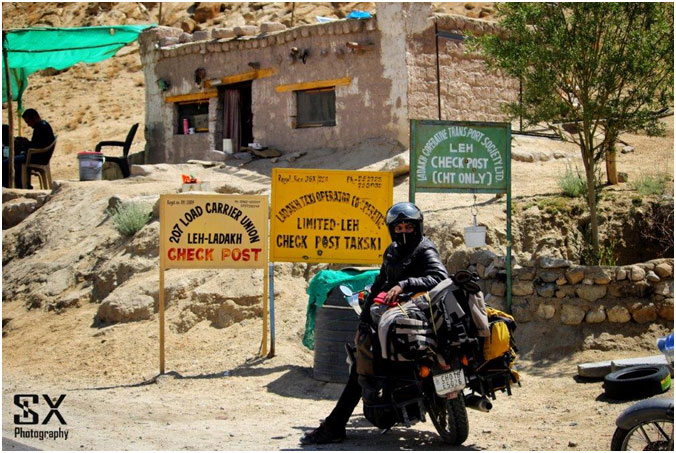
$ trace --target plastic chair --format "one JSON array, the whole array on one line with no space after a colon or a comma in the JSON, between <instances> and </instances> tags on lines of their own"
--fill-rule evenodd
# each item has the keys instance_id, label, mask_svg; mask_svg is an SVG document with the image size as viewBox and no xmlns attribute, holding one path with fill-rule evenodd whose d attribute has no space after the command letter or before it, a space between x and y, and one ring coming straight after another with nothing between
<instances>
[{"instance_id":1,"label":"plastic chair","mask_svg":"<svg viewBox=\"0 0 676 453\"><path fill-rule=\"evenodd\" d=\"M128 156L134 137L140 123L136 123L130 129L124 142L118 141L103 141L98 143L95 148L95 152L101 152L101 147L122 147L123 152L123 156L121 157L104 156L106 162L114 162L119 166L124 178L130 177L130 171L128 161Z\"/></svg>"},{"instance_id":2,"label":"plastic chair","mask_svg":"<svg viewBox=\"0 0 676 453\"><path fill-rule=\"evenodd\" d=\"M57 137L55 137L54 141L47 147L40 149L31 148L27 150L26 163L21 164L22 188L27 189L30 183L31 176L35 175L39 178L41 189L52 189L52 180L49 162L55 148ZM42 157L43 155L47 155L47 164L42 164L34 163L35 157Z\"/></svg>"}]
</instances>

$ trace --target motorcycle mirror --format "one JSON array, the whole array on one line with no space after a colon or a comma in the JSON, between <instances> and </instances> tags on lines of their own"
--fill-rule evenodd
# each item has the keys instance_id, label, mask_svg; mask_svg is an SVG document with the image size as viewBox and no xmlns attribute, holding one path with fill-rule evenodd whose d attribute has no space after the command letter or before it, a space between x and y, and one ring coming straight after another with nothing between
<instances>
[{"instance_id":1,"label":"motorcycle mirror","mask_svg":"<svg viewBox=\"0 0 676 453\"><path fill-rule=\"evenodd\" d=\"M340 285L339 288L343 295L347 297L349 297L353 295L353 293L351 289L345 285Z\"/></svg>"}]
</instances>

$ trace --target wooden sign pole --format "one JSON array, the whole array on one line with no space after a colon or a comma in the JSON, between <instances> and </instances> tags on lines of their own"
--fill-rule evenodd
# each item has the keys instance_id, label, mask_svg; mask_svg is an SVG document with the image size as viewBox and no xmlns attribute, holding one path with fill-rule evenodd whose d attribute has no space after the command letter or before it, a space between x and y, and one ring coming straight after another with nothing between
<instances>
[{"instance_id":1,"label":"wooden sign pole","mask_svg":"<svg viewBox=\"0 0 676 453\"><path fill-rule=\"evenodd\" d=\"M159 297L159 325L160 359L160 375L165 374L165 291L164 274L164 270L163 266L160 266L159 284L160 288Z\"/></svg>"},{"instance_id":2,"label":"wooden sign pole","mask_svg":"<svg viewBox=\"0 0 676 453\"><path fill-rule=\"evenodd\" d=\"M265 265L263 269L264 273L263 286L263 296L262 300L263 304L263 328L261 350L260 356L265 358L268 354L268 319L269 315L268 304L268 296L269 274L269 266Z\"/></svg>"}]
</instances>

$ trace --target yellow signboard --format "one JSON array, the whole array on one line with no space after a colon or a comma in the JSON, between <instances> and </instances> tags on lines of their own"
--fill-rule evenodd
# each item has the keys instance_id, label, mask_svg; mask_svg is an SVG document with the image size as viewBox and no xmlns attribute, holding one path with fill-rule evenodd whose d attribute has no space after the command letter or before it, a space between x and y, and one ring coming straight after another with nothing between
<instances>
[{"instance_id":1,"label":"yellow signboard","mask_svg":"<svg viewBox=\"0 0 676 453\"><path fill-rule=\"evenodd\" d=\"M267 266L267 223L268 205L266 196L242 195L173 194L160 196L160 249L162 269L177 268L263 268Z\"/></svg>"},{"instance_id":2,"label":"yellow signboard","mask_svg":"<svg viewBox=\"0 0 676 453\"><path fill-rule=\"evenodd\" d=\"M284 169L274 168L272 174L271 232L270 241L271 261L292 262L371 264L380 264L385 249L391 243L385 222L386 211L392 205L393 177L391 172L379 172L303 169Z\"/></svg>"}]
</instances>

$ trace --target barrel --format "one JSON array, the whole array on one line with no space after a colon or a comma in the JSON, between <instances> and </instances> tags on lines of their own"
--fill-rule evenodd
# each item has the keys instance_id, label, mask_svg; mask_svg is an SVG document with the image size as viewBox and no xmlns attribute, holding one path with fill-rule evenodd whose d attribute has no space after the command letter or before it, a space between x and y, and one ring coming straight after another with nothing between
<instances>
[{"instance_id":1,"label":"barrel","mask_svg":"<svg viewBox=\"0 0 676 453\"><path fill-rule=\"evenodd\" d=\"M77 157L79 162L79 171L80 181L96 181L102 179L102 173L103 163L105 159L102 153L98 152L89 152L85 151L77 153Z\"/></svg>"},{"instance_id":2,"label":"barrel","mask_svg":"<svg viewBox=\"0 0 676 453\"><path fill-rule=\"evenodd\" d=\"M346 383L349 376L349 368L346 361L347 355L345 348L346 343L354 344L354 336L359 324L359 318L353 309L348 306L341 292L336 288L330 292L324 305L317 310L315 322L314 337L315 342L313 375L314 379L329 382Z\"/></svg>"}]
</instances>

